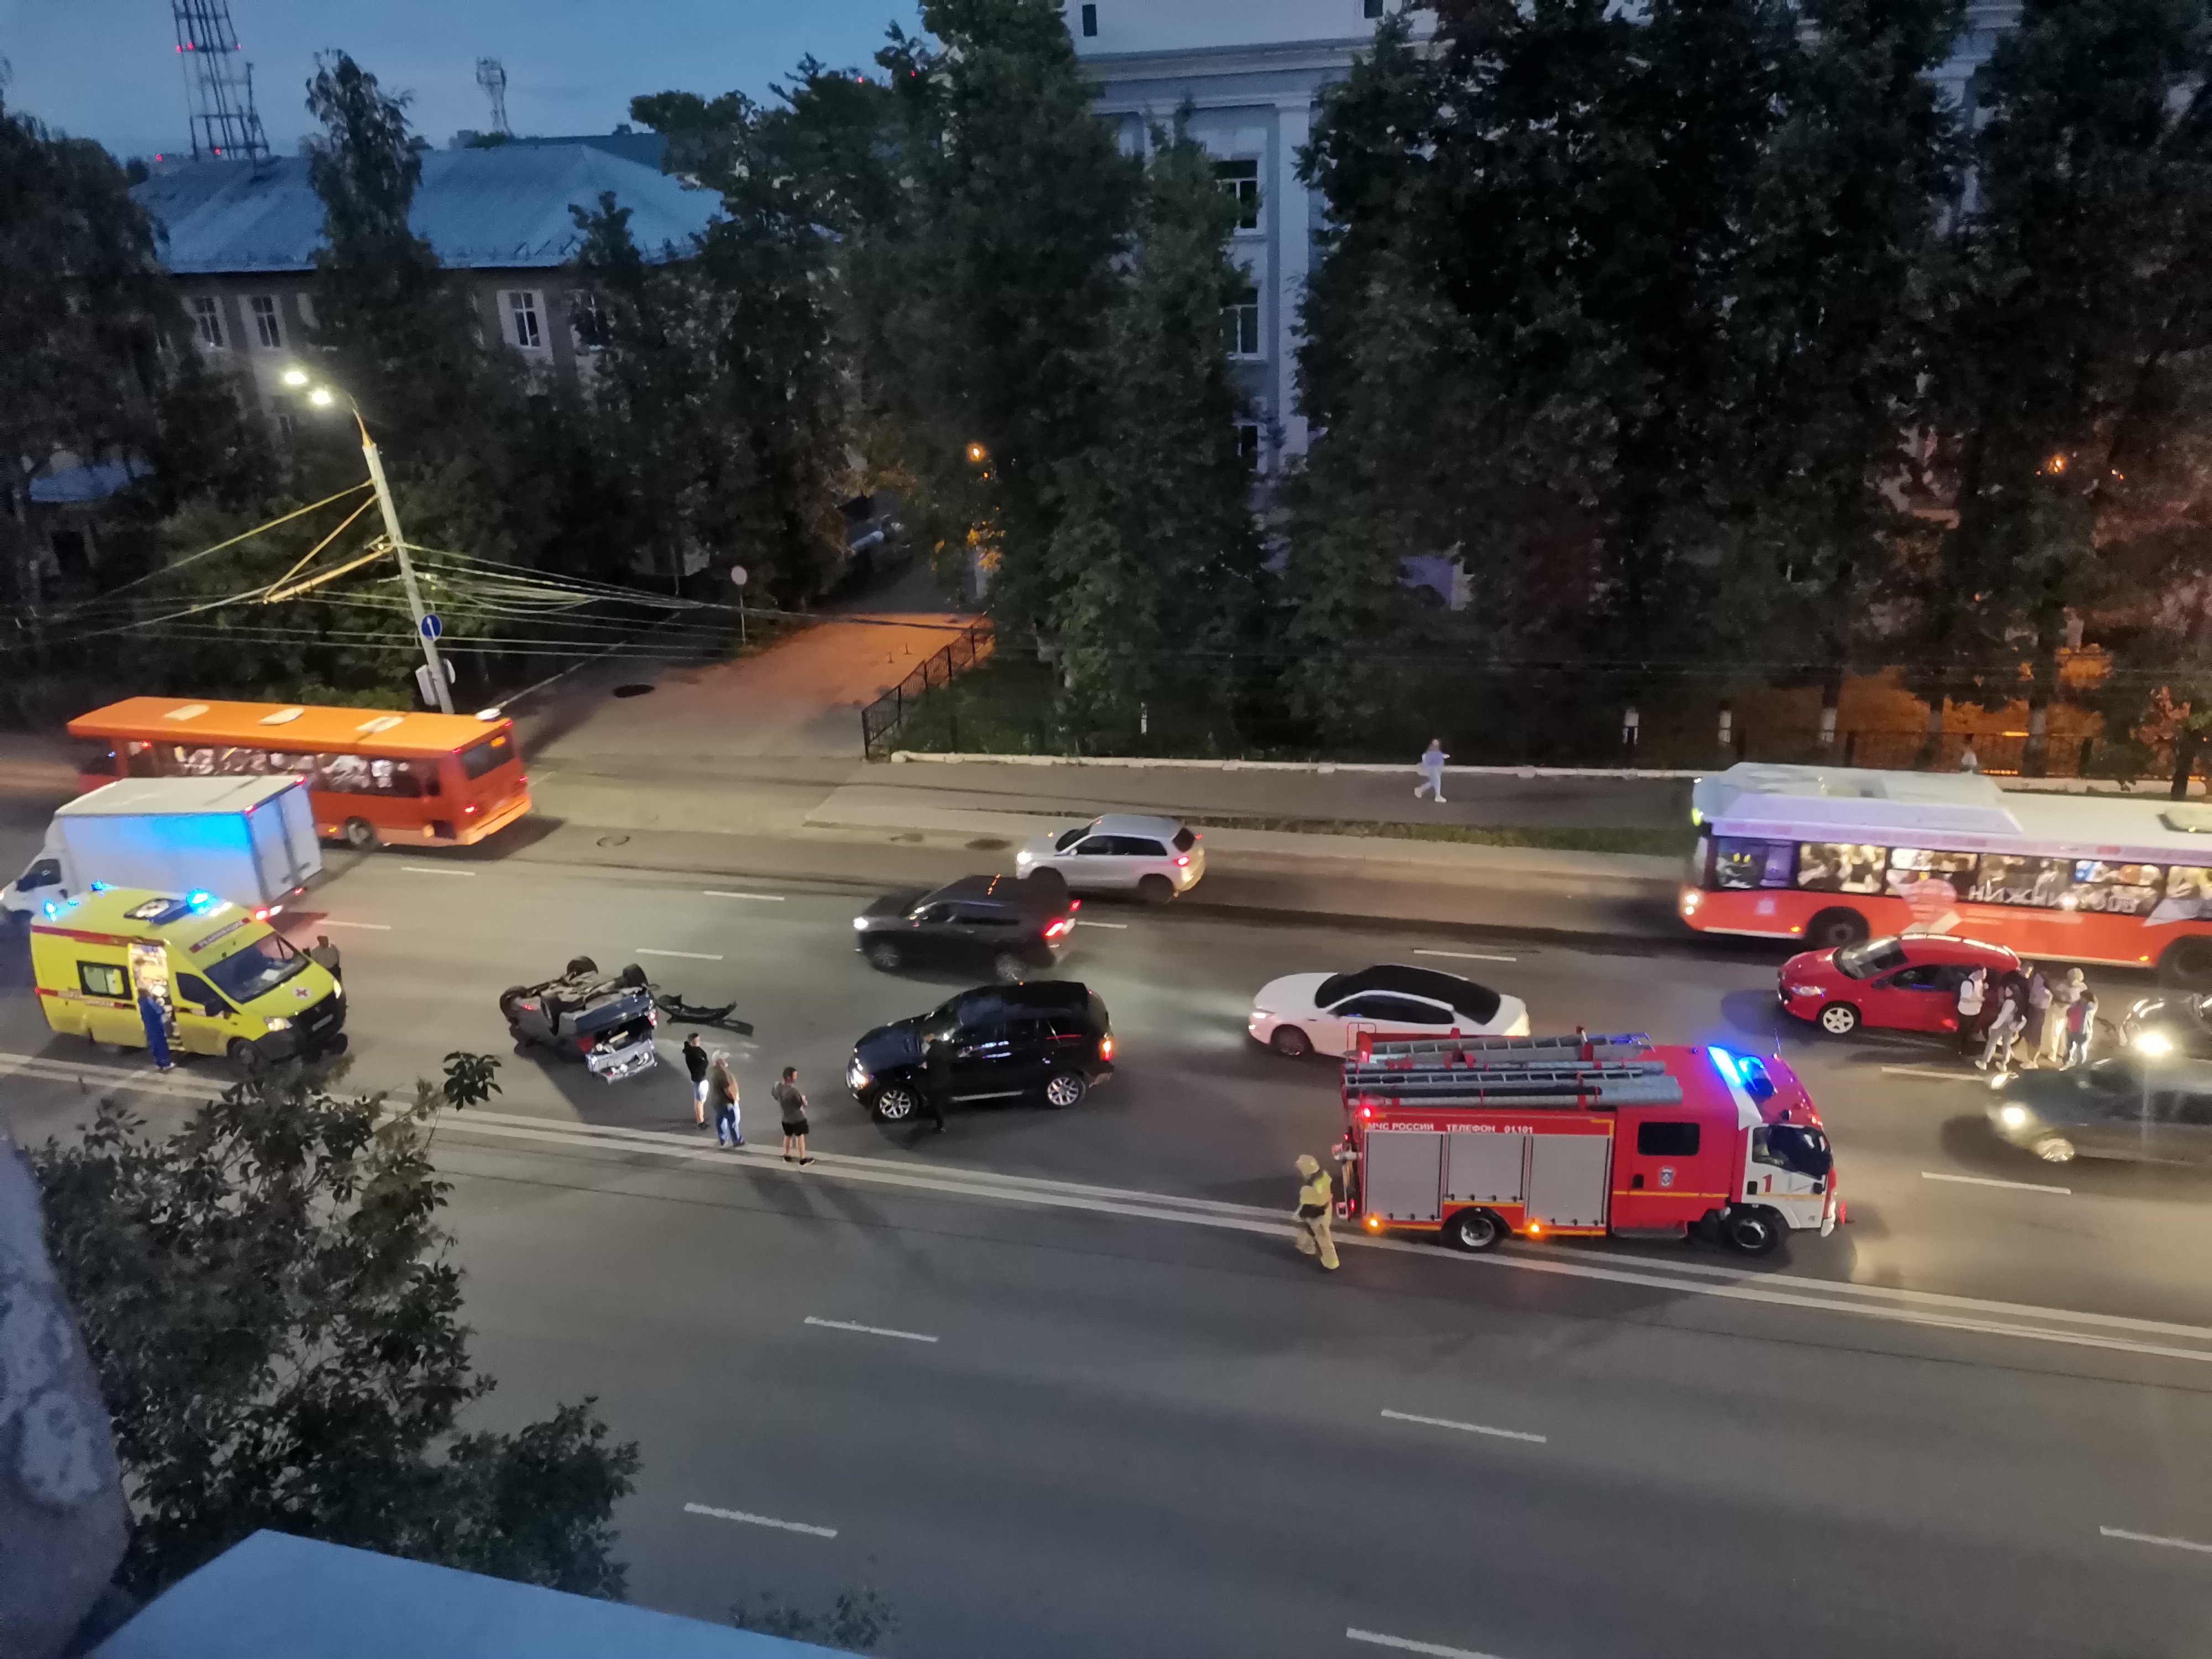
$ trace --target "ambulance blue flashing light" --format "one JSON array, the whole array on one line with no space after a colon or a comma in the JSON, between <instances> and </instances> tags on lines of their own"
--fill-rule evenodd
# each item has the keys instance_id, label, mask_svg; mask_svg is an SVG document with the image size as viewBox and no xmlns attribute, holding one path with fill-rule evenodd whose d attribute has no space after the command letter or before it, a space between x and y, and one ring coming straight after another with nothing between
<instances>
[{"instance_id":1,"label":"ambulance blue flashing light","mask_svg":"<svg viewBox=\"0 0 2212 1659\"><path fill-rule=\"evenodd\" d=\"M203 912L213 907L217 902L215 896L204 890L197 890L186 896L185 902L194 912Z\"/></svg>"},{"instance_id":2,"label":"ambulance blue flashing light","mask_svg":"<svg viewBox=\"0 0 2212 1659\"><path fill-rule=\"evenodd\" d=\"M94 879L90 884L90 890L96 892L109 890L112 884Z\"/></svg>"}]
</instances>

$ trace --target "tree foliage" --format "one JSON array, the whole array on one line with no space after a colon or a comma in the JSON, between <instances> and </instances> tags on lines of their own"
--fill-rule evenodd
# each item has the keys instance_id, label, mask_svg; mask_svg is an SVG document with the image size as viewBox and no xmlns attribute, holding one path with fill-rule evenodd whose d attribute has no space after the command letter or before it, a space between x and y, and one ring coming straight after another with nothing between
<instances>
[{"instance_id":1,"label":"tree foliage","mask_svg":"<svg viewBox=\"0 0 2212 1659\"><path fill-rule=\"evenodd\" d=\"M117 1101L105 1101L82 1142L36 1152L52 1260L74 1305L111 1412L135 1521L125 1579L154 1593L258 1528L268 1528L582 1593L619 1597L624 1571L612 1558L611 1505L630 1490L636 1449L611 1442L587 1400L514 1432L460 1430L460 1420L495 1385L469 1363L459 1274L439 1218L448 1189L430 1164L430 1142L439 1111L485 1097L490 1061L449 1055L446 1085L420 1084L411 1105L334 1094L325 1079L293 1066L234 1086L166 1139L152 1137Z\"/></svg>"}]
</instances>

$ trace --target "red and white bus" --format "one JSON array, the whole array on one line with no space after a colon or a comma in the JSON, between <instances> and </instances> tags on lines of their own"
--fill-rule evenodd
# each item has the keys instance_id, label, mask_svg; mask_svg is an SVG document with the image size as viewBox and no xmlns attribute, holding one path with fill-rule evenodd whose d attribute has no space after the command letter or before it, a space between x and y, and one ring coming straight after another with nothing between
<instances>
[{"instance_id":1,"label":"red and white bus","mask_svg":"<svg viewBox=\"0 0 2212 1659\"><path fill-rule=\"evenodd\" d=\"M438 714L140 696L93 711L70 722L68 730L92 749L80 764L81 786L88 791L123 777L296 775L307 778L318 835L356 846L467 844L479 841L528 812L532 802L511 720Z\"/></svg>"},{"instance_id":2,"label":"red and white bus","mask_svg":"<svg viewBox=\"0 0 2212 1659\"><path fill-rule=\"evenodd\" d=\"M1697 782L1692 817L1701 831L1678 905L1684 921L1703 932L1778 938L1821 949L1909 930L1959 934L2008 947L2024 957L2159 969L2174 981L2212 983L2212 807L2156 799L2004 790L1985 777L1745 763Z\"/></svg>"}]
</instances>

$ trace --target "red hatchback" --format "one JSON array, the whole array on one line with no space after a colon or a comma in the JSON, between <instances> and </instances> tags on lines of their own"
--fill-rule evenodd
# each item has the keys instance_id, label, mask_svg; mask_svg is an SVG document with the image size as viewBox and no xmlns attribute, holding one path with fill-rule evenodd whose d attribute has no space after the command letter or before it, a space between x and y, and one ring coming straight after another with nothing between
<instances>
[{"instance_id":1,"label":"red hatchback","mask_svg":"<svg viewBox=\"0 0 2212 1659\"><path fill-rule=\"evenodd\" d=\"M1840 1037L1863 1026L1935 1034L1956 1033L1959 1024L1957 1000L1960 986L1976 967L1984 969L1992 985L2021 966L2016 953L2000 946L1943 935L1928 934L1881 938L1791 957L1778 972L1778 994L1784 1011Z\"/></svg>"}]
</instances>

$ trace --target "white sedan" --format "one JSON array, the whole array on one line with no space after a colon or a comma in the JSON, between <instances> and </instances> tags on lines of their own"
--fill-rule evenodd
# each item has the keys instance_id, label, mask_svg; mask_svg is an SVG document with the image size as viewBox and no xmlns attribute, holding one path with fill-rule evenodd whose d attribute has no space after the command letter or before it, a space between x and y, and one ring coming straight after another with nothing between
<instances>
[{"instance_id":1,"label":"white sedan","mask_svg":"<svg viewBox=\"0 0 2212 1659\"><path fill-rule=\"evenodd\" d=\"M1247 1027L1253 1038L1292 1058L1316 1051L1340 1057L1354 1050L1361 1030L1391 1035L1514 1036L1528 1035L1530 1025L1526 1004L1467 979L1427 969L1389 965L1345 974L1299 974L1273 980L1258 993Z\"/></svg>"}]
</instances>

